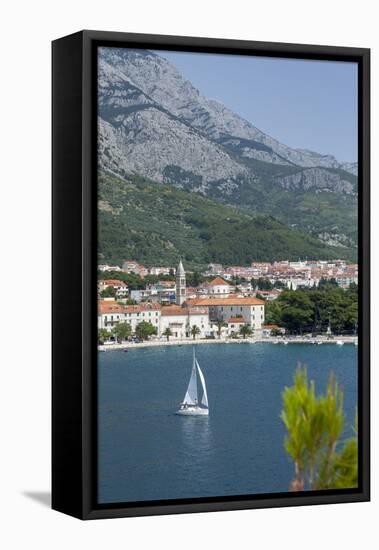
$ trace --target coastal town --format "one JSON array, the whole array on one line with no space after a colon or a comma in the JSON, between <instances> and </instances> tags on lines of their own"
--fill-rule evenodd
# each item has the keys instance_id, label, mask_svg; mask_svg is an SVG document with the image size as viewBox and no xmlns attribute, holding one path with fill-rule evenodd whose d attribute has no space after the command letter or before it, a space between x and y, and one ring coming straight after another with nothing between
<instances>
[{"instance_id":1,"label":"coastal town","mask_svg":"<svg viewBox=\"0 0 379 550\"><path fill-rule=\"evenodd\" d=\"M236 339L242 340L262 338L281 339L287 331L284 327L266 319L266 311L286 290L317 289L328 283L346 292L358 285L358 266L341 260L329 261L305 261L251 262L250 266L225 266L213 263L200 273L185 269L181 259L176 267L146 267L135 261L125 261L122 266L99 264L98 293L98 327L100 344L127 341L137 344L145 341L166 343ZM330 322L325 328L325 337L332 337ZM131 282L130 276L138 279L138 284Z\"/></svg>"}]
</instances>

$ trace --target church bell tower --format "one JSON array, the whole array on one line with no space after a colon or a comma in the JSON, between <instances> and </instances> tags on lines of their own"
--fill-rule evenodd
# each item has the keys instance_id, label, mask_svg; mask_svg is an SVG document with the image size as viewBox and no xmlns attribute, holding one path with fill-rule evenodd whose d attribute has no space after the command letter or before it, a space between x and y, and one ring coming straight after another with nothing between
<instances>
[{"instance_id":1,"label":"church bell tower","mask_svg":"<svg viewBox=\"0 0 379 550\"><path fill-rule=\"evenodd\" d=\"M184 268L181 259L180 262L177 268L176 273L176 304L181 306L185 301L186 299L186 276Z\"/></svg>"}]
</instances>

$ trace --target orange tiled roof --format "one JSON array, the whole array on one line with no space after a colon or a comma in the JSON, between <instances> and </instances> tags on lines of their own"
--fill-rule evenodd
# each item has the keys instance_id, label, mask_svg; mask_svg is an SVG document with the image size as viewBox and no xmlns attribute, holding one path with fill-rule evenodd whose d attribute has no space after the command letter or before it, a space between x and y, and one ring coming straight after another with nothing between
<instances>
[{"instance_id":1,"label":"orange tiled roof","mask_svg":"<svg viewBox=\"0 0 379 550\"><path fill-rule=\"evenodd\" d=\"M249 297L235 297L215 298L211 298L189 299L186 302L187 306L203 306L208 307L212 306L235 305L264 305L266 302L257 298Z\"/></svg>"},{"instance_id":2,"label":"orange tiled roof","mask_svg":"<svg viewBox=\"0 0 379 550\"><path fill-rule=\"evenodd\" d=\"M245 324L245 321L243 317L232 317L227 320L228 323L238 323Z\"/></svg>"},{"instance_id":3,"label":"orange tiled roof","mask_svg":"<svg viewBox=\"0 0 379 550\"><path fill-rule=\"evenodd\" d=\"M211 281L210 281L208 286L215 286L224 285L231 286L230 283L229 283L220 277L216 277L216 278Z\"/></svg>"},{"instance_id":4,"label":"orange tiled roof","mask_svg":"<svg viewBox=\"0 0 379 550\"><path fill-rule=\"evenodd\" d=\"M161 312L162 316L177 315L188 315L188 310L177 305L171 305L169 306L163 306L161 310Z\"/></svg>"},{"instance_id":5,"label":"orange tiled roof","mask_svg":"<svg viewBox=\"0 0 379 550\"><path fill-rule=\"evenodd\" d=\"M198 308L194 307L194 308L191 307L186 309L189 311L190 315L205 315L208 313L207 308L203 307L204 308Z\"/></svg>"},{"instance_id":6,"label":"orange tiled roof","mask_svg":"<svg viewBox=\"0 0 379 550\"><path fill-rule=\"evenodd\" d=\"M136 305L129 305L125 306L125 312L131 313L135 312L150 311L160 310L162 306L158 303L154 302L146 302L148 303L143 303Z\"/></svg>"},{"instance_id":7,"label":"orange tiled roof","mask_svg":"<svg viewBox=\"0 0 379 550\"><path fill-rule=\"evenodd\" d=\"M115 301L100 301L98 305L98 309L99 313L103 314L114 313L136 313L146 311L156 311L161 309L160 304L156 303L147 303L135 305L123 305L119 304Z\"/></svg>"},{"instance_id":8,"label":"orange tiled roof","mask_svg":"<svg viewBox=\"0 0 379 550\"><path fill-rule=\"evenodd\" d=\"M172 315L173 316L180 315L184 316L193 315L205 315L208 313L207 308L203 307L204 308L188 307L183 307L175 305L169 306L163 306L161 310L162 316L168 316Z\"/></svg>"},{"instance_id":9,"label":"orange tiled roof","mask_svg":"<svg viewBox=\"0 0 379 550\"><path fill-rule=\"evenodd\" d=\"M170 288L175 286L175 281L168 281L162 280L164 281L158 281L158 284L162 286L163 287Z\"/></svg>"},{"instance_id":10,"label":"orange tiled roof","mask_svg":"<svg viewBox=\"0 0 379 550\"><path fill-rule=\"evenodd\" d=\"M115 313L124 313L125 309L125 306L117 304L116 302L110 302L102 301L104 302L99 302L98 307L98 312L102 314Z\"/></svg>"},{"instance_id":11,"label":"orange tiled roof","mask_svg":"<svg viewBox=\"0 0 379 550\"><path fill-rule=\"evenodd\" d=\"M99 284L106 284L110 286L113 285L122 286L127 287L128 285L124 281L115 279L105 279L103 280L99 280Z\"/></svg>"}]
</instances>

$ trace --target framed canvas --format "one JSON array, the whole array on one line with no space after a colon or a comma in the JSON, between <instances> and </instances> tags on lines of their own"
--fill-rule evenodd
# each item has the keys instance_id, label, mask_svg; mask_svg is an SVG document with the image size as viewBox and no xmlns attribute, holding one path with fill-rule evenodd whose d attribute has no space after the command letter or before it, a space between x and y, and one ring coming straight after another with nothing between
<instances>
[{"instance_id":1,"label":"framed canvas","mask_svg":"<svg viewBox=\"0 0 379 550\"><path fill-rule=\"evenodd\" d=\"M53 41L53 285L52 508L83 519L365 501L369 500L370 473L369 300L369 53L368 49L84 31Z\"/></svg>"}]
</instances>

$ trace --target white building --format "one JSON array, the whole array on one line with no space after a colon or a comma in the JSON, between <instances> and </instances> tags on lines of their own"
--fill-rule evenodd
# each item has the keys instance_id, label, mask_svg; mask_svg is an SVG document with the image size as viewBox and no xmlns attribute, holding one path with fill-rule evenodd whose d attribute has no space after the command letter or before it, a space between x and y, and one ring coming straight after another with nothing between
<instances>
[{"instance_id":1,"label":"white building","mask_svg":"<svg viewBox=\"0 0 379 550\"><path fill-rule=\"evenodd\" d=\"M98 270L102 272L111 271L115 271L119 272L122 271L120 267L117 265L115 265L101 264L99 265L98 266Z\"/></svg>"},{"instance_id":2,"label":"white building","mask_svg":"<svg viewBox=\"0 0 379 550\"><path fill-rule=\"evenodd\" d=\"M139 303L145 300L155 301L166 305L174 302L175 298L175 287L173 283L172 286L164 286L159 283L155 285L151 285L144 289L132 290L130 293L130 297L138 303Z\"/></svg>"},{"instance_id":3,"label":"white building","mask_svg":"<svg viewBox=\"0 0 379 550\"><path fill-rule=\"evenodd\" d=\"M221 264L211 263L208 266L208 273L210 274L217 275L221 275L223 271L223 267Z\"/></svg>"},{"instance_id":4,"label":"white building","mask_svg":"<svg viewBox=\"0 0 379 550\"><path fill-rule=\"evenodd\" d=\"M234 334L238 334L240 330L241 326L243 326L246 324L244 319L242 318L244 317L230 317L226 322L226 331L225 331L227 336L231 336Z\"/></svg>"},{"instance_id":5,"label":"white building","mask_svg":"<svg viewBox=\"0 0 379 550\"><path fill-rule=\"evenodd\" d=\"M101 300L98 305L98 328L106 329L110 332L114 326L120 322L125 322L125 317L124 313L125 307L119 304L114 300Z\"/></svg>"},{"instance_id":6,"label":"white building","mask_svg":"<svg viewBox=\"0 0 379 550\"><path fill-rule=\"evenodd\" d=\"M170 272L174 273L176 272L175 268L167 267L159 267L153 266L149 268L148 271L150 275L170 275Z\"/></svg>"},{"instance_id":7,"label":"white building","mask_svg":"<svg viewBox=\"0 0 379 550\"><path fill-rule=\"evenodd\" d=\"M98 328L104 328L110 332L118 323L129 323L133 332L135 332L137 325L143 321L149 322L156 328L158 336L163 336L168 327L173 335L169 338L176 339L192 338L191 330L194 325L198 327L199 331L195 338L204 338L211 334L208 311L208 308L199 308L181 307L176 305L162 306L157 303L144 303L136 305L125 306L119 304L113 300L103 300L99 302L98 311Z\"/></svg>"},{"instance_id":8,"label":"white building","mask_svg":"<svg viewBox=\"0 0 379 550\"><path fill-rule=\"evenodd\" d=\"M234 287L229 283L220 277L217 277L208 283L207 290L207 294L210 296L224 297L228 297Z\"/></svg>"},{"instance_id":9,"label":"white building","mask_svg":"<svg viewBox=\"0 0 379 550\"><path fill-rule=\"evenodd\" d=\"M148 275L148 269L144 266L135 261L127 260L123 262L122 269L125 273L134 273L142 277Z\"/></svg>"},{"instance_id":10,"label":"white building","mask_svg":"<svg viewBox=\"0 0 379 550\"><path fill-rule=\"evenodd\" d=\"M247 281L248 282L245 282L238 284L237 291L238 293L247 294L252 292L253 290L253 288L251 282Z\"/></svg>"},{"instance_id":11,"label":"white building","mask_svg":"<svg viewBox=\"0 0 379 550\"><path fill-rule=\"evenodd\" d=\"M170 329L171 333L170 339L183 339L192 337L191 332L192 327L194 326L198 327L199 331L195 338L204 338L210 335L210 326L208 312L207 308L198 308L182 307L175 305L161 307L161 311L159 335L164 336L167 329Z\"/></svg>"},{"instance_id":12,"label":"white building","mask_svg":"<svg viewBox=\"0 0 379 550\"><path fill-rule=\"evenodd\" d=\"M112 287L115 291L117 297L122 298L128 295L128 284L120 280L112 279L106 279L104 280L99 280L98 285L98 291L101 292L105 290L110 287Z\"/></svg>"},{"instance_id":13,"label":"white building","mask_svg":"<svg viewBox=\"0 0 379 550\"><path fill-rule=\"evenodd\" d=\"M343 288L349 288L350 284L358 284L358 276L348 276L344 275L336 278L336 280L339 286L341 286Z\"/></svg>"},{"instance_id":14,"label":"white building","mask_svg":"<svg viewBox=\"0 0 379 550\"><path fill-rule=\"evenodd\" d=\"M300 261L289 262L289 266L290 268L295 270L296 271L300 270L309 269L305 261L302 261L298 260Z\"/></svg>"},{"instance_id":15,"label":"white building","mask_svg":"<svg viewBox=\"0 0 379 550\"><path fill-rule=\"evenodd\" d=\"M150 299L156 296L158 294L155 292L150 288L144 288L146 289L131 290L130 293L130 298L138 303L142 302L142 301Z\"/></svg>"},{"instance_id":16,"label":"white building","mask_svg":"<svg viewBox=\"0 0 379 550\"><path fill-rule=\"evenodd\" d=\"M133 332L134 332L138 324L143 321L150 322L157 330L159 334L161 312L161 308L160 304L154 303L149 303L127 306L121 305L114 301L104 300L99 303L98 310L98 328L103 328L109 331L117 324L123 322L129 323Z\"/></svg>"},{"instance_id":17,"label":"white building","mask_svg":"<svg viewBox=\"0 0 379 550\"><path fill-rule=\"evenodd\" d=\"M317 287L319 282L319 280L318 279L308 278L304 279L300 278L294 278L292 277L286 281L287 287L288 289L292 290L296 290L300 288L310 288Z\"/></svg>"},{"instance_id":18,"label":"white building","mask_svg":"<svg viewBox=\"0 0 379 550\"><path fill-rule=\"evenodd\" d=\"M264 325L262 328L262 336L271 336L272 332L272 331L276 331L282 335L286 334L285 333L285 329L278 326L279 325L273 324L267 324L269 325Z\"/></svg>"},{"instance_id":19,"label":"white building","mask_svg":"<svg viewBox=\"0 0 379 550\"><path fill-rule=\"evenodd\" d=\"M218 320L222 320L227 323L229 319L238 317L243 319L244 324L248 324L253 329L259 331L264 324L265 313L264 308L265 301L252 297L227 297L223 298L213 298L203 299L187 300L186 304L190 307L208 307L210 322Z\"/></svg>"},{"instance_id":20,"label":"white building","mask_svg":"<svg viewBox=\"0 0 379 550\"><path fill-rule=\"evenodd\" d=\"M277 299L280 295L282 291L282 290L277 289L273 288L275 289L263 291L265 290L258 290L257 289L256 294L263 298L264 298L265 301L272 301Z\"/></svg>"}]
</instances>

